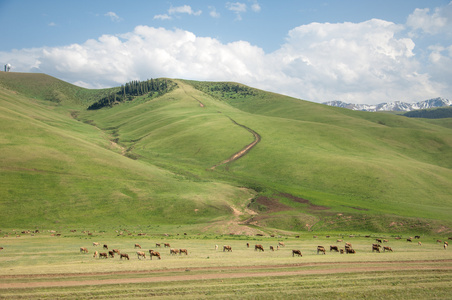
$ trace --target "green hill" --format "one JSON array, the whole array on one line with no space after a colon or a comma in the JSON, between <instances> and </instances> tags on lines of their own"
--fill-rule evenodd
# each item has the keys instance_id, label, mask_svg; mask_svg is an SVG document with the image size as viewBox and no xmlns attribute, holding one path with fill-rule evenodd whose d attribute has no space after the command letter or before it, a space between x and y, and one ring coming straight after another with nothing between
<instances>
[{"instance_id":1,"label":"green hill","mask_svg":"<svg viewBox=\"0 0 452 300\"><path fill-rule=\"evenodd\" d=\"M452 225L449 217L452 212L452 131L450 119L433 120L409 118L395 115L352 111L309 102L251 88L235 83L224 83L171 80L177 87L160 96L146 94L111 107L93 110L87 108L113 90L86 90L42 74L0 73L0 121L3 129L0 138L2 150L0 173L0 209L4 226L120 226L184 226L195 231L248 233L282 231L286 232L313 231L434 232L449 233ZM255 141L259 143L241 157L228 163L222 163ZM59 101L49 100L48 93L57 93Z\"/></svg>"}]
</instances>

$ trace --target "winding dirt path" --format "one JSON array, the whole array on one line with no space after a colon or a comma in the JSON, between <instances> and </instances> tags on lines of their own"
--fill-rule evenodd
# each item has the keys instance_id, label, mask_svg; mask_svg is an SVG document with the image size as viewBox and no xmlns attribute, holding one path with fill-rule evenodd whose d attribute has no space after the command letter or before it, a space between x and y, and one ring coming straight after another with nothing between
<instances>
[{"instance_id":1,"label":"winding dirt path","mask_svg":"<svg viewBox=\"0 0 452 300\"><path fill-rule=\"evenodd\" d=\"M228 117L234 124L244 128L253 134L254 138L253 142L245 146L245 148L234 154L229 158L211 167L210 169L213 170L217 167L221 165L229 163L238 159L245 155L255 146L260 142L261 138L259 134L250 128L238 123L234 120L232 118Z\"/></svg>"},{"instance_id":2,"label":"winding dirt path","mask_svg":"<svg viewBox=\"0 0 452 300\"><path fill-rule=\"evenodd\" d=\"M104 273L65 274L0 276L0 279L12 278L16 281L8 283L0 283L0 289L22 288L55 287L84 286L109 285L143 283L197 280L205 280L239 278L248 278L282 276L295 276L329 274L362 273L373 272L380 272L408 270L444 270L448 271L452 270L452 260L431 261L424 260L422 261L400 262L396 261L380 262L350 262L328 263L303 263L288 265L256 266L240 267L224 267L194 268L190 270L184 269L147 271L131 271ZM127 278L128 275L136 275L138 274L148 275L152 277ZM110 275L115 276L124 274L124 278L106 278L104 277ZM92 277L89 279L77 280L77 277L87 276ZM53 278L62 278L70 280L57 281ZM102 276L106 279L95 279L96 276ZM28 281L31 279L37 279L40 281ZM207 273L199 274L199 273L207 270ZM210 272L218 270L214 273Z\"/></svg>"}]
</instances>

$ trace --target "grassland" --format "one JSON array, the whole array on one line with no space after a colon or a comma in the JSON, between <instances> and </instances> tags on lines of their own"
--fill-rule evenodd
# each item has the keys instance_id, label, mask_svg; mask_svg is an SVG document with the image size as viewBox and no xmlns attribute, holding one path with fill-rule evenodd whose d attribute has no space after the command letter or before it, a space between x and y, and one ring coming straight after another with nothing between
<instances>
[{"instance_id":1,"label":"grassland","mask_svg":"<svg viewBox=\"0 0 452 300\"><path fill-rule=\"evenodd\" d=\"M116 225L150 228L154 226L168 226L168 232L176 232L181 226L191 233L280 234L291 236L308 231L350 231L389 232L395 234L439 234L445 237L451 233L452 193L452 128L449 120L418 120L390 114L357 112L326 106L232 84L172 80L178 85L173 91L156 98L145 96L109 108L91 111L85 108L111 90L86 90L42 74L1 73L0 77L0 121L3 130L0 134L0 200L0 209L4 227L15 227L25 229L86 226L100 230ZM258 133L262 140L243 158L211 169L256 139L246 127ZM219 92L224 85L232 85L227 92Z\"/></svg>"},{"instance_id":2,"label":"grassland","mask_svg":"<svg viewBox=\"0 0 452 300\"><path fill-rule=\"evenodd\" d=\"M167 236L151 229L139 232L147 234L138 236L138 231L124 230L92 231L90 236L87 232L66 230L53 233L48 231L32 234L24 234L10 230L3 230L2 247L0 254L0 299L93 299L117 297L124 299L137 299L145 297L173 298L178 297L193 299L238 297L242 299L277 298L337 299L345 297L353 299L388 297L402 299L410 299L415 296L425 299L447 299L452 291L449 283L452 277L452 257L449 250L444 250L442 244L436 242L437 236L423 236L412 243L406 241L406 236L399 240L390 235L364 237L364 233L353 236L336 234L326 237L326 233L313 237L310 233L301 234L299 238L277 237L252 237L248 236L175 234ZM93 258L92 253L97 250L103 252L102 246L94 247L91 242L100 242L130 255L130 260L121 260L117 257L105 259ZM357 253L353 255L326 251L326 255L316 254L317 245L337 245L342 248L345 242L350 242ZM135 254L134 243L139 243L144 251L156 249L161 253L162 260L138 260ZM371 246L376 237L389 239L383 245L392 247L393 252L371 252ZM170 255L168 248L156 248L155 243L170 243L173 248L187 248L189 255ZM276 248L279 241L283 241L286 246L274 251L269 251L270 244ZM224 252L220 249L223 244L232 245L233 252ZM300 249L303 257L292 257L291 249ZM254 244L263 244L265 252L255 252ZM88 247L89 253L85 254L79 253L79 247ZM422 246L417 245L417 241L422 241ZM215 244L220 246L216 251Z\"/></svg>"}]
</instances>

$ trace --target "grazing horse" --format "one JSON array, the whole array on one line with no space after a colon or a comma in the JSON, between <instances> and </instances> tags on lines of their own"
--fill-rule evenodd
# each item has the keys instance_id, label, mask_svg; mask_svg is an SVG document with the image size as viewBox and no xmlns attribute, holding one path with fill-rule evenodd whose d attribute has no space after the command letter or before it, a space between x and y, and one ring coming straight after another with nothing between
<instances>
[{"instance_id":1,"label":"grazing horse","mask_svg":"<svg viewBox=\"0 0 452 300\"><path fill-rule=\"evenodd\" d=\"M349 247L347 247L345 248L346 254L354 254L357 252L355 250Z\"/></svg>"},{"instance_id":2,"label":"grazing horse","mask_svg":"<svg viewBox=\"0 0 452 300\"><path fill-rule=\"evenodd\" d=\"M224 253L227 249L228 252L232 252L232 250L231 246L227 245L224 245L223 247L223 251Z\"/></svg>"},{"instance_id":3,"label":"grazing horse","mask_svg":"<svg viewBox=\"0 0 452 300\"><path fill-rule=\"evenodd\" d=\"M169 243L164 243L164 247L166 248L167 247L171 247Z\"/></svg>"},{"instance_id":4,"label":"grazing horse","mask_svg":"<svg viewBox=\"0 0 452 300\"><path fill-rule=\"evenodd\" d=\"M322 246L318 246L317 249L317 254L319 254L319 252L323 252L323 254L326 254L326 251L324 247Z\"/></svg>"},{"instance_id":5,"label":"grazing horse","mask_svg":"<svg viewBox=\"0 0 452 300\"><path fill-rule=\"evenodd\" d=\"M340 254L344 254L344 249L341 248L340 250Z\"/></svg>"},{"instance_id":6,"label":"grazing horse","mask_svg":"<svg viewBox=\"0 0 452 300\"><path fill-rule=\"evenodd\" d=\"M345 248L348 248L346 247L351 248L352 248L352 247L351 243L347 242L345 244Z\"/></svg>"},{"instance_id":7,"label":"grazing horse","mask_svg":"<svg viewBox=\"0 0 452 300\"><path fill-rule=\"evenodd\" d=\"M145 252L139 251L136 252L138 259L142 260L141 259L142 256L145 260L146 256Z\"/></svg>"},{"instance_id":8,"label":"grazing horse","mask_svg":"<svg viewBox=\"0 0 452 300\"><path fill-rule=\"evenodd\" d=\"M337 242L343 242L343 240L341 239L337 239Z\"/></svg>"},{"instance_id":9,"label":"grazing horse","mask_svg":"<svg viewBox=\"0 0 452 300\"><path fill-rule=\"evenodd\" d=\"M179 254L182 255L180 254L185 253L185 255L188 255L188 250L186 249L179 249Z\"/></svg>"},{"instance_id":10,"label":"grazing horse","mask_svg":"<svg viewBox=\"0 0 452 300\"><path fill-rule=\"evenodd\" d=\"M120 256L121 261L123 258L124 258L128 260L129 260L129 255L124 253L121 253Z\"/></svg>"},{"instance_id":11,"label":"grazing horse","mask_svg":"<svg viewBox=\"0 0 452 300\"><path fill-rule=\"evenodd\" d=\"M108 245L104 244L103 247L103 249L107 249L108 251Z\"/></svg>"},{"instance_id":12,"label":"grazing horse","mask_svg":"<svg viewBox=\"0 0 452 300\"><path fill-rule=\"evenodd\" d=\"M448 244L444 244L443 248L444 246L444 250L447 250Z\"/></svg>"},{"instance_id":13,"label":"grazing horse","mask_svg":"<svg viewBox=\"0 0 452 300\"><path fill-rule=\"evenodd\" d=\"M412 239L411 238L407 238L407 242L412 242Z\"/></svg>"},{"instance_id":14,"label":"grazing horse","mask_svg":"<svg viewBox=\"0 0 452 300\"><path fill-rule=\"evenodd\" d=\"M99 243L97 242L93 242L93 246L99 246Z\"/></svg>"},{"instance_id":15,"label":"grazing horse","mask_svg":"<svg viewBox=\"0 0 452 300\"><path fill-rule=\"evenodd\" d=\"M259 250L260 251L264 251L264 249L262 245L258 244L256 244L255 247L255 251Z\"/></svg>"},{"instance_id":16,"label":"grazing horse","mask_svg":"<svg viewBox=\"0 0 452 300\"><path fill-rule=\"evenodd\" d=\"M113 249L112 251L117 254L120 255L120 253L119 249Z\"/></svg>"},{"instance_id":17,"label":"grazing horse","mask_svg":"<svg viewBox=\"0 0 452 300\"><path fill-rule=\"evenodd\" d=\"M284 242L278 242L278 245L282 247L286 247L285 246Z\"/></svg>"},{"instance_id":18,"label":"grazing horse","mask_svg":"<svg viewBox=\"0 0 452 300\"><path fill-rule=\"evenodd\" d=\"M104 253L99 253L99 258L103 258L107 259L108 257L107 253L103 252Z\"/></svg>"},{"instance_id":19,"label":"grazing horse","mask_svg":"<svg viewBox=\"0 0 452 300\"><path fill-rule=\"evenodd\" d=\"M420 236L416 235L418 236L415 236L415 239L420 239Z\"/></svg>"},{"instance_id":20,"label":"grazing horse","mask_svg":"<svg viewBox=\"0 0 452 300\"><path fill-rule=\"evenodd\" d=\"M330 252L333 250L337 252L339 252L339 250L337 246L331 246L330 244Z\"/></svg>"},{"instance_id":21,"label":"grazing horse","mask_svg":"<svg viewBox=\"0 0 452 300\"><path fill-rule=\"evenodd\" d=\"M141 246L139 244L135 243L134 248L138 248L141 249Z\"/></svg>"},{"instance_id":22,"label":"grazing horse","mask_svg":"<svg viewBox=\"0 0 452 300\"><path fill-rule=\"evenodd\" d=\"M383 249L384 252L387 251L393 252L392 248L387 246L384 246Z\"/></svg>"},{"instance_id":23,"label":"grazing horse","mask_svg":"<svg viewBox=\"0 0 452 300\"><path fill-rule=\"evenodd\" d=\"M302 255L300 250L292 250L292 256L295 257L293 256L297 255L301 257Z\"/></svg>"},{"instance_id":24,"label":"grazing horse","mask_svg":"<svg viewBox=\"0 0 452 300\"><path fill-rule=\"evenodd\" d=\"M272 246L270 246L270 250L273 251L274 251L274 247Z\"/></svg>"},{"instance_id":25,"label":"grazing horse","mask_svg":"<svg viewBox=\"0 0 452 300\"><path fill-rule=\"evenodd\" d=\"M155 256L159 258L160 260L161 258L160 253L156 251L153 251L151 248L149 251L150 255L150 259L152 260L152 256Z\"/></svg>"},{"instance_id":26,"label":"grazing horse","mask_svg":"<svg viewBox=\"0 0 452 300\"><path fill-rule=\"evenodd\" d=\"M98 255L98 251L95 251L93 255L93 256L95 259Z\"/></svg>"},{"instance_id":27,"label":"grazing horse","mask_svg":"<svg viewBox=\"0 0 452 300\"><path fill-rule=\"evenodd\" d=\"M246 243L247 248L249 248L249 243Z\"/></svg>"},{"instance_id":28,"label":"grazing horse","mask_svg":"<svg viewBox=\"0 0 452 300\"><path fill-rule=\"evenodd\" d=\"M380 249L379 251L380 245L374 244L372 246L372 252L377 251L379 253L380 253Z\"/></svg>"},{"instance_id":29,"label":"grazing horse","mask_svg":"<svg viewBox=\"0 0 452 300\"><path fill-rule=\"evenodd\" d=\"M156 247L161 247L161 244L160 243L156 243Z\"/></svg>"},{"instance_id":30,"label":"grazing horse","mask_svg":"<svg viewBox=\"0 0 452 300\"><path fill-rule=\"evenodd\" d=\"M83 253L88 253L88 249L84 247L80 247L80 252Z\"/></svg>"},{"instance_id":31,"label":"grazing horse","mask_svg":"<svg viewBox=\"0 0 452 300\"><path fill-rule=\"evenodd\" d=\"M376 241L376 242L381 243L382 243L382 240L377 238Z\"/></svg>"},{"instance_id":32,"label":"grazing horse","mask_svg":"<svg viewBox=\"0 0 452 300\"><path fill-rule=\"evenodd\" d=\"M419 241L418 244L420 246L423 244Z\"/></svg>"},{"instance_id":33,"label":"grazing horse","mask_svg":"<svg viewBox=\"0 0 452 300\"><path fill-rule=\"evenodd\" d=\"M114 252L110 250L109 252L108 252L110 257L113 258L114 258Z\"/></svg>"},{"instance_id":34,"label":"grazing horse","mask_svg":"<svg viewBox=\"0 0 452 300\"><path fill-rule=\"evenodd\" d=\"M180 250L171 248L170 250L170 254L173 255L177 254L178 253L180 252L178 251Z\"/></svg>"}]
</instances>

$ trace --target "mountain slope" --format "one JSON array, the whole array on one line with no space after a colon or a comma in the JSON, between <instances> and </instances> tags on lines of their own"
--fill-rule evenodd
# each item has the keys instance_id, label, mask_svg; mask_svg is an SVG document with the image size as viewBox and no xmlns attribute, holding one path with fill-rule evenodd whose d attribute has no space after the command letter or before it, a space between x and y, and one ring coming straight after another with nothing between
<instances>
[{"instance_id":1,"label":"mountain slope","mask_svg":"<svg viewBox=\"0 0 452 300\"><path fill-rule=\"evenodd\" d=\"M40 216L31 217L34 212L51 208L61 223L82 223L86 213L90 223L140 224L148 222L160 224L207 224L206 229L224 232L230 227L216 227L219 221L235 220L237 232L243 232L245 225L262 230L308 230L434 231L442 226L451 227L449 217L452 212L452 130L445 121L419 120L394 115L352 111L309 102L249 88L235 83L216 83L173 80L178 85L173 91L157 98L139 97L132 101L95 111L85 110L89 103L78 106L76 116L81 122L71 119L68 112L74 110L74 104L61 104L58 109L44 101L34 100L3 89L0 98L3 107L12 107L0 114L3 125L11 124L10 131L0 136L5 155L2 177L8 180L0 190L4 201L0 204L12 217L7 217L8 223L47 224L54 222ZM254 131L262 138L246 155L230 163L211 168L234 155L255 140ZM41 135L42 150L36 154L35 139ZM19 119L8 120L13 109ZM28 181L34 189L21 189ZM13 213L24 209L26 213L21 217ZM43 191L38 188L48 181L49 185ZM259 214L255 215L246 209L247 205ZM27 210L22 203L26 203L33 209ZM387 227L393 223L406 225ZM234 208L241 212L234 216ZM244 225L237 224L238 217Z\"/></svg>"},{"instance_id":2,"label":"mountain slope","mask_svg":"<svg viewBox=\"0 0 452 300\"><path fill-rule=\"evenodd\" d=\"M238 208L251 197L249 192L223 183L193 181L143 162L130 159L122 155L100 130L95 127L72 119L69 114L63 114L50 103L28 98L11 91L0 88L0 120L2 129L0 136L2 155L0 159L0 209L3 226L13 227L20 226L79 226L99 227L116 225L161 224L196 224L230 216L231 205L235 204Z\"/></svg>"}]
</instances>

